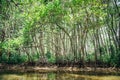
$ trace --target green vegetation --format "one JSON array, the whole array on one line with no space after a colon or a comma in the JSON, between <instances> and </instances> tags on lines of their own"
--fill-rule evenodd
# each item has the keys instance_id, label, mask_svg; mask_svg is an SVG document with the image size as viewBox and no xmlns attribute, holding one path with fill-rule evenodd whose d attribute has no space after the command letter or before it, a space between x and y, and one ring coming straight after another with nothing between
<instances>
[{"instance_id":1,"label":"green vegetation","mask_svg":"<svg viewBox=\"0 0 120 80\"><path fill-rule=\"evenodd\" d=\"M107 65L109 68L110 66L119 67L120 65L120 8L117 4L116 0L115 0L115 4L113 1L107 0L52 0L0 0L0 63L15 64L27 63L32 62L42 64L47 63L56 64L60 64L64 63L67 64L71 64L82 63L77 65L82 65L86 66L89 63L97 65Z\"/></svg>"}]
</instances>

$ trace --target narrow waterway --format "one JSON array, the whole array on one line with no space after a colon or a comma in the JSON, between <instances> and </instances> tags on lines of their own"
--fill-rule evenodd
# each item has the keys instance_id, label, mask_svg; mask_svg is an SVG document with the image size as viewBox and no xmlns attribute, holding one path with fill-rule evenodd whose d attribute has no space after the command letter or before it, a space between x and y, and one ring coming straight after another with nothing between
<instances>
[{"instance_id":1,"label":"narrow waterway","mask_svg":"<svg viewBox=\"0 0 120 80\"><path fill-rule=\"evenodd\" d=\"M34 73L36 72L32 73L19 73L7 72L3 72L5 73L0 73L0 80L120 80L120 76L116 74L117 75L110 75L98 74L100 75L96 74L88 74L74 73L67 73L59 72L55 73L51 72L47 73Z\"/></svg>"}]
</instances>

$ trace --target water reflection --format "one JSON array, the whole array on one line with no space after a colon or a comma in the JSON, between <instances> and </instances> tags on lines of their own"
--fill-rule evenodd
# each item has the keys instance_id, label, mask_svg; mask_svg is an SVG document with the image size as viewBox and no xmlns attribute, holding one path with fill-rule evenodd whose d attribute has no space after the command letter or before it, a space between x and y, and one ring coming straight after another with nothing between
<instances>
[{"instance_id":1,"label":"water reflection","mask_svg":"<svg viewBox=\"0 0 120 80\"><path fill-rule=\"evenodd\" d=\"M5 74L0 74L0 80L120 80L120 76L108 75L103 76L102 74L102 76L98 75L83 75L79 74L65 73L26 73L22 74L14 73L10 74L12 73L3 73Z\"/></svg>"}]
</instances>

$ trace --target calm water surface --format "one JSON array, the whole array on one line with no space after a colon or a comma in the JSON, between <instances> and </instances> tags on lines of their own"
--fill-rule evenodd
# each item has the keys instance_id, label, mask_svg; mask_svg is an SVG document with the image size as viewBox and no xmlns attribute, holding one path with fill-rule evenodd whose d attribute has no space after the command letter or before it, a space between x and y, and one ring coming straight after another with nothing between
<instances>
[{"instance_id":1,"label":"calm water surface","mask_svg":"<svg viewBox=\"0 0 120 80\"><path fill-rule=\"evenodd\" d=\"M120 76L118 75L89 75L83 74L85 75L81 74L77 73L78 74L73 73L75 74L71 73L59 73L61 72L55 73L50 72L52 73L9 73L11 72L7 73L9 72L3 72L5 73L0 73L0 80L120 80Z\"/></svg>"}]
</instances>

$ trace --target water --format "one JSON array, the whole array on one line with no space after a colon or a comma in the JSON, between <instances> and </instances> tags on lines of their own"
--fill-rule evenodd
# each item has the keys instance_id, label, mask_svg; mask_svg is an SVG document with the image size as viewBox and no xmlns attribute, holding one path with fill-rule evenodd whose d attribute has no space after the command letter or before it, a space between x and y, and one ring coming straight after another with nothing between
<instances>
[{"instance_id":1,"label":"water","mask_svg":"<svg viewBox=\"0 0 120 80\"><path fill-rule=\"evenodd\" d=\"M79 73L81 74L77 73L76 74L74 73L65 73L61 72L63 73L59 72L55 73L51 72L47 73L9 73L11 72L7 73L9 72L3 72L5 73L0 73L0 80L120 80L120 76L118 75L97 75L93 74L95 75L91 74L93 75L88 74L90 75L86 74L83 74Z\"/></svg>"}]
</instances>

